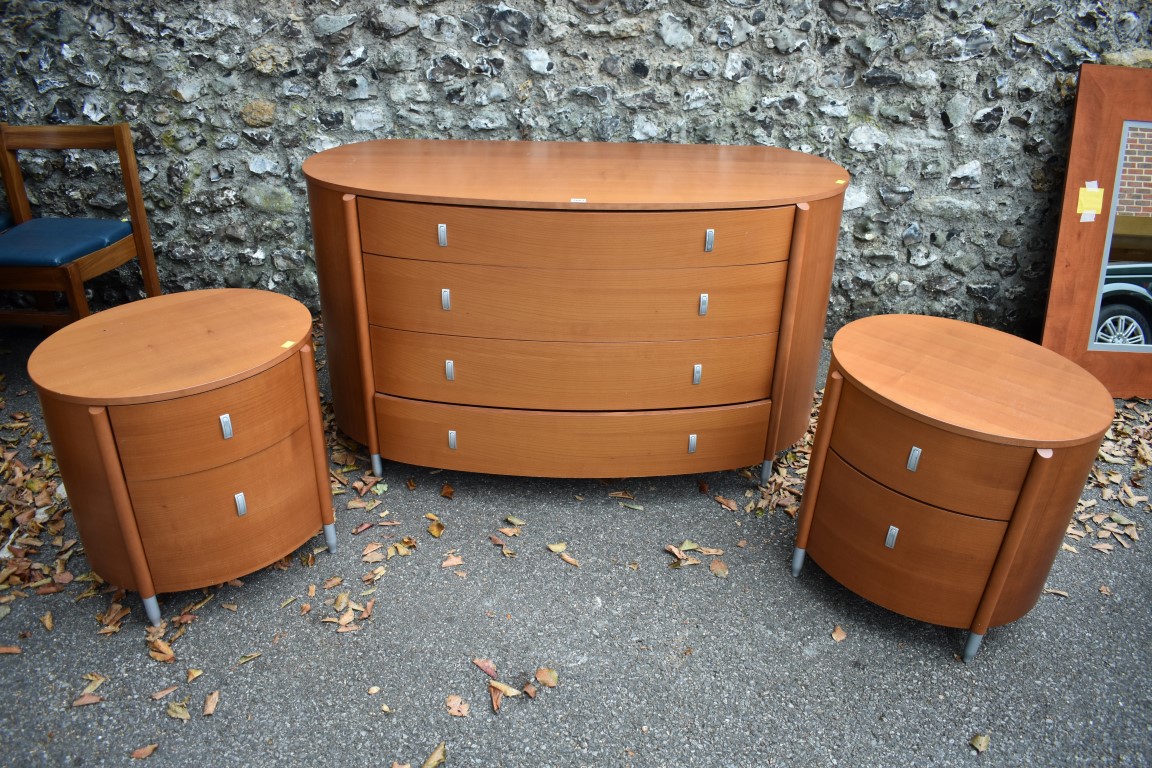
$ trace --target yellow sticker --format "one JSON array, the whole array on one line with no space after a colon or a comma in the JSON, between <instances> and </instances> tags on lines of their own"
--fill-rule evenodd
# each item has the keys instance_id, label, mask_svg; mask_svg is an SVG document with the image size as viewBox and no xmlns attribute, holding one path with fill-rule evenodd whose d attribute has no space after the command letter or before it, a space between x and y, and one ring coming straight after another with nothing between
<instances>
[{"instance_id":1,"label":"yellow sticker","mask_svg":"<svg viewBox=\"0 0 1152 768\"><path fill-rule=\"evenodd\" d=\"M1079 214L1088 213L1098 214L1102 211L1104 190L1101 188L1095 188L1083 187L1079 189L1076 212Z\"/></svg>"},{"instance_id":2,"label":"yellow sticker","mask_svg":"<svg viewBox=\"0 0 1152 768\"><path fill-rule=\"evenodd\" d=\"M291 340L284 342L281 346L286 349L291 347L295 345L295 342Z\"/></svg>"}]
</instances>

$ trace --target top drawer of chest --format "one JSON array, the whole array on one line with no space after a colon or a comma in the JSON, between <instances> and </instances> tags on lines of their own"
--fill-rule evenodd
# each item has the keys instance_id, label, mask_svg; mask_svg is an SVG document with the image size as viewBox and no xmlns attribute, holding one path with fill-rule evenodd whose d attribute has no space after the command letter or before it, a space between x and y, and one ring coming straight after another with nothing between
<instances>
[{"instance_id":1,"label":"top drawer of chest","mask_svg":"<svg viewBox=\"0 0 1152 768\"><path fill-rule=\"evenodd\" d=\"M626 212L527 210L411 203L359 198L358 209L362 250L366 253L421 260L478 264L595 269L619 269L652 267L679 268L749 264L783 261L788 258L795 207L791 206L756 209L659 212Z\"/></svg>"}]
</instances>

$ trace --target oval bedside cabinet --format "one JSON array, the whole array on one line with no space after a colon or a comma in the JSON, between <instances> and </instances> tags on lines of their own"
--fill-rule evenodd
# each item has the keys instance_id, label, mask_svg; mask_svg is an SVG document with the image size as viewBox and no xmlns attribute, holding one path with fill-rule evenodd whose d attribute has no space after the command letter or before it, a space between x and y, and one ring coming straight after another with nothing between
<instances>
[{"instance_id":1,"label":"oval bedside cabinet","mask_svg":"<svg viewBox=\"0 0 1152 768\"><path fill-rule=\"evenodd\" d=\"M28 371L37 388L49 435L91 568L107 582L139 592L151 623L161 621L156 594L207 587L255 571L289 554L323 528L330 549L335 547L335 534L324 437L311 341L311 315L301 303L280 294L246 289L219 289L170 294L129 303L84 318L51 335L29 356Z\"/></svg>"},{"instance_id":2,"label":"oval bedside cabinet","mask_svg":"<svg viewBox=\"0 0 1152 768\"><path fill-rule=\"evenodd\" d=\"M903 615L939 625L969 629L964 661L973 659L988 628L1016 620L1036 605L1104 435L1114 418L1114 402L1102 384L1084 370L1054 352L1009 334L968 323L927 316L888 315L864 318L845 325L833 338L831 362L797 532L792 573L797 576L808 554L835 580L864 598Z\"/></svg>"}]
</instances>

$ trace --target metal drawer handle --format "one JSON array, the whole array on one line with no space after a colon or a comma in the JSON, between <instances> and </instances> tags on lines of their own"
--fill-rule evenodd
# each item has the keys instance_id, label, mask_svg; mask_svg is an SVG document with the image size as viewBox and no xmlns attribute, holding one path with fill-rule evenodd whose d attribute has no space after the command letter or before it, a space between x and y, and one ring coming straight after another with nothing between
<instances>
[{"instance_id":1,"label":"metal drawer handle","mask_svg":"<svg viewBox=\"0 0 1152 768\"><path fill-rule=\"evenodd\" d=\"M697 446L697 434L690 434L689 437L688 449L688 453L695 453Z\"/></svg>"},{"instance_id":2,"label":"metal drawer handle","mask_svg":"<svg viewBox=\"0 0 1152 768\"><path fill-rule=\"evenodd\" d=\"M448 445L451 450L456 450L457 446L457 435L456 430L448 430Z\"/></svg>"},{"instance_id":3,"label":"metal drawer handle","mask_svg":"<svg viewBox=\"0 0 1152 768\"><path fill-rule=\"evenodd\" d=\"M708 310L709 294L707 293L701 293L699 299L699 316L705 316Z\"/></svg>"},{"instance_id":4,"label":"metal drawer handle","mask_svg":"<svg viewBox=\"0 0 1152 768\"><path fill-rule=\"evenodd\" d=\"M693 368L692 385L700 385L702 378L702 364L695 364Z\"/></svg>"},{"instance_id":5,"label":"metal drawer handle","mask_svg":"<svg viewBox=\"0 0 1152 768\"><path fill-rule=\"evenodd\" d=\"M705 246L704 248L705 252L713 252L715 233L714 229L708 228L710 229L706 229L705 240Z\"/></svg>"},{"instance_id":6,"label":"metal drawer handle","mask_svg":"<svg viewBox=\"0 0 1152 768\"><path fill-rule=\"evenodd\" d=\"M885 546L890 549L894 548L899 531L899 529L895 526L890 526L888 530L885 542Z\"/></svg>"},{"instance_id":7,"label":"metal drawer handle","mask_svg":"<svg viewBox=\"0 0 1152 768\"><path fill-rule=\"evenodd\" d=\"M450 381L454 381L454 360L445 360L445 372L446 380Z\"/></svg>"},{"instance_id":8,"label":"metal drawer handle","mask_svg":"<svg viewBox=\"0 0 1152 768\"><path fill-rule=\"evenodd\" d=\"M247 512L247 508L245 494L242 492L234 494L234 498L238 516L244 516Z\"/></svg>"},{"instance_id":9,"label":"metal drawer handle","mask_svg":"<svg viewBox=\"0 0 1152 768\"><path fill-rule=\"evenodd\" d=\"M225 414L220 415L219 419L223 435L223 439L231 439L233 436L233 428L229 414L225 413Z\"/></svg>"},{"instance_id":10,"label":"metal drawer handle","mask_svg":"<svg viewBox=\"0 0 1152 768\"><path fill-rule=\"evenodd\" d=\"M441 301L443 310L447 311L451 309L450 289L444 288L442 291Z\"/></svg>"},{"instance_id":11,"label":"metal drawer handle","mask_svg":"<svg viewBox=\"0 0 1152 768\"><path fill-rule=\"evenodd\" d=\"M437 227L438 243L440 247L447 247L447 224L438 224Z\"/></svg>"},{"instance_id":12,"label":"metal drawer handle","mask_svg":"<svg viewBox=\"0 0 1152 768\"><path fill-rule=\"evenodd\" d=\"M908 457L906 468L912 472L917 472L918 464L922 453L922 448L915 446L913 446Z\"/></svg>"}]
</instances>

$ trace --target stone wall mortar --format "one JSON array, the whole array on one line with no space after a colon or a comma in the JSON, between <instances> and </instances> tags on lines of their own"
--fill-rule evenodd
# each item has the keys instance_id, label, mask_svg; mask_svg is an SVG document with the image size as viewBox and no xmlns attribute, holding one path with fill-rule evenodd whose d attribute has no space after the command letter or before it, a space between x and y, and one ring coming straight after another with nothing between
<instances>
[{"instance_id":1,"label":"stone wall mortar","mask_svg":"<svg viewBox=\"0 0 1152 768\"><path fill-rule=\"evenodd\" d=\"M1035 337L1039 333L1055 243L1078 65L1084 62L1149 64L1152 12L1145 0L1046 2L1042 0L506 0L484 3L453 0L158 2L0 1L0 119L17 124L129 121L134 129L163 285L167 291L222 286L260 287L293 295L315 309L318 299L302 161L317 151L349 142L388 137L759 144L787 147L831 158L851 172L828 322L829 333L857 316L905 311L957 317ZM31 174L46 212L117 207L87 159L36 160ZM133 270L93 282L97 305L140 292Z\"/></svg>"}]
</instances>

